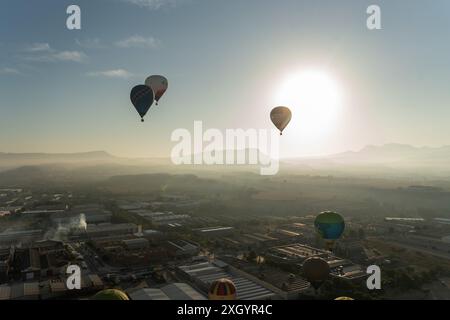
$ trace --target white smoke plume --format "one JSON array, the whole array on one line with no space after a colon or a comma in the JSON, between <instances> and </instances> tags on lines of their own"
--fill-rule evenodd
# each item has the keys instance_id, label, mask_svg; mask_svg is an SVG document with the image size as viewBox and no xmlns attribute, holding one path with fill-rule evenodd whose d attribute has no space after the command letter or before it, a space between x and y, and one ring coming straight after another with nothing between
<instances>
[{"instance_id":1,"label":"white smoke plume","mask_svg":"<svg viewBox=\"0 0 450 320\"><path fill-rule=\"evenodd\" d=\"M66 223L59 223L55 229L48 230L43 239L57 240L62 241L68 239L68 236L71 231L79 229L86 230L87 226L86 217L84 213L79 214L81 215L72 218Z\"/></svg>"}]
</instances>

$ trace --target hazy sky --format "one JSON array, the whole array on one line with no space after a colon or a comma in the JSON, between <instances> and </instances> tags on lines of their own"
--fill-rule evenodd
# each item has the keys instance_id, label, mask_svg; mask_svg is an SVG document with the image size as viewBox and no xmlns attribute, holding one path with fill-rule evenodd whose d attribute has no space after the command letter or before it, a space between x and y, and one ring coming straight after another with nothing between
<instances>
[{"instance_id":1,"label":"hazy sky","mask_svg":"<svg viewBox=\"0 0 450 320\"><path fill-rule=\"evenodd\" d=\"M171 132L177 128L193 129L193 120L203 120L204 126L222 129L231 128L272 128L269 116L270 109L281 103L279 93L286 79L309 70L317 70L329 77L338 89L341 98L340 105L327 130L316 136L298 129L304 124L320 129L320 110L305 114L301 101L292 107L293 119L282 138L282 156L325 154L358 149L368 144L380 144L392 142L436 146L450 144L450 18L450 1L435 0L431 3L424 0L341 0L270 0L39 0L2 0L0 6L0 152L69 152L103 150L122 156L169 156L174 143L170 141ZM164 74L169 80L169 89L159 105L149 111L145 123L141 123L129 100L129 90L151 74ZM369 31L366 27L366 9L371 4L381 5L383 30ZM66 29L66 7L77 3L82 9L82 30L72 31Z\"/></svg>"}]
</instances>

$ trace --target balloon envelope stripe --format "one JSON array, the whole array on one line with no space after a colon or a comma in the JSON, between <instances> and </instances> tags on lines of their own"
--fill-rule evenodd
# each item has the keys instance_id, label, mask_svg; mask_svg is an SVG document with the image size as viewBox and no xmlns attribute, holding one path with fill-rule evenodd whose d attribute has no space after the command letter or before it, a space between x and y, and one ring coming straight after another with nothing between
<instances>
[{"instance_id":1,"label":"balloon envelope stripe","mask_svg":"<svg viewBox=\"0 0 450 320\"><path fill-rule=\"evenodd\" d=\"M225 279L221 279L213 282L210 287L209 293L210 299L217 300L215 299L224 300L231 300L236 298L236 289L234 285L231 280Z\"/></svg>"}]
</instances>

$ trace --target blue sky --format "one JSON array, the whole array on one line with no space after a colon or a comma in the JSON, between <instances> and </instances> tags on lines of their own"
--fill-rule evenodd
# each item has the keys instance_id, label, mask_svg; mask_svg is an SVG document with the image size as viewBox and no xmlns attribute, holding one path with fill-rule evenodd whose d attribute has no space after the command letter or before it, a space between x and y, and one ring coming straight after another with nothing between
<instances>
[{"instance_id":1,"label":"blue sky","mask_svg":"<svg viewBox=\"0 0 450 320\"><path fill-rule=\"evenodd\" d=\"M448 39L450 32L450 1L435 0L432 7L424 1L407 0L387 1L343 0L302 1L298 0L107 0L72 1L58 0L5 0L0 5L0 152L68 152L103 150L122 156L169 156L174 143L170 142L170 133L177 128L192 129L194 120L203 120L204 126L218 128L272 128L268 114L278 102L275 97L280 85L288 75L313 68L329 73L344 92L342 106L331 130L317 139L300 133L294 127L316 120L297 117L288 128L282 142L282 156L326 154L348 150L356 150L368 144L379 144L392 142L436 146L449 144L450 92L450 43ZM146 122L142 125L129 100L129 90L152 74L164 74L169 80L169 89L159 105L149 111ZM369 31L366 27L366 7L375 3L381 6L383 30ZM71 4L80 5L82 13L82 30L72 31L66 29L66 7ZM300 104L293 107L294 115L302 114Z\"/></svg>"}]
</instances>

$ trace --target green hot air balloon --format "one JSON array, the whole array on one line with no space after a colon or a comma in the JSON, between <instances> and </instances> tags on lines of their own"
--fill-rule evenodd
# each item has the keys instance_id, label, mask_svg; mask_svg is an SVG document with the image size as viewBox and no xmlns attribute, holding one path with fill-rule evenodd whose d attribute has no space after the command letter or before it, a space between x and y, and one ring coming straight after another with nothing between
<instances>
[{"instance_id":1,"label":"green hot air balloon","mask_svg":"<svg viewBox=\"0 0 450 320\"><path fill-rule=\"evenodd\" d=\"M270 116L271 120L276 127L280 130L280 134L281 136L284 129L285 129L291 120L292 116L292 114L289 108L281 106L275 108L271 111Z\"/></svg>"},{"instance_id":2,"label":"green hot air balloon","mask_svg":"<svg viewBox=\"0 0 450 320\"><path fill-rule=\"evenodd\" d=\"M319 257L311 257L304 261L302 268L303 269L303 273L306 278L314 288L316 290L328 279L330 272L330 268L328 263L323 259Z\"/></svg>"},{"instance_id":3,"label":"green hot air balloon","mask_svg":"<svg viewBox=\"0 0 450 320\"><path fill-rule=\"evenodd\" d=\"M334 247L335 241L340 238L343 233L345 228L345 224L344 220L341 215L335 212L330 211L326 211L319 214L316 218L314 224L317 232L325 241L327 249L331 251Z\"/></svg>"}]
</instances>

